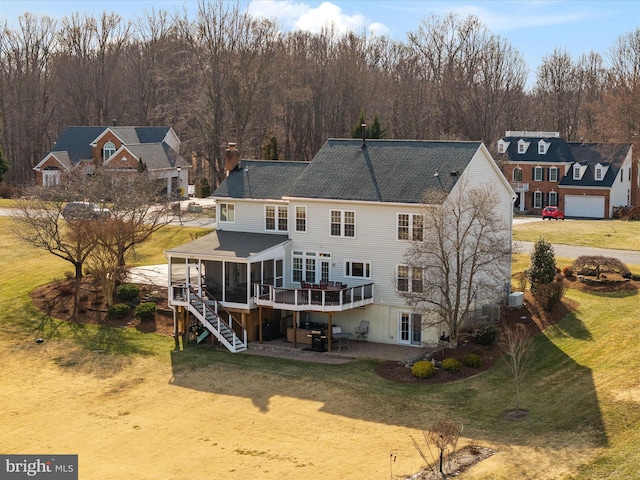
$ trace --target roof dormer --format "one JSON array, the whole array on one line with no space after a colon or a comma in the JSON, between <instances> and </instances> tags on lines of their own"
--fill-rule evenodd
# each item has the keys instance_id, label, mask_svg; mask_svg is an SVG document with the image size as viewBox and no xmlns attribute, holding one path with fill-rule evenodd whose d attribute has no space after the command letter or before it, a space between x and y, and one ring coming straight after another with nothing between
<instances>
[{"instance_id":1,"label":"roof dormer","mask_svg":"<svg viewBox=\"0 0 640 480\"><path fill-rule=\"evenodd\" d=\"M598 163L598 164L595 165L594 170L594 177L595 181L602 181L606 175L608 170L609 166Z\"/></svg>"},{"instance_id":2,"label":"roof dormer","mask_svg":"<svg viewBox=\"0 0 640 480\"><path fill-rule=\"evenodd\" d=\"M573 180L581 180L584 173L586 169L586 165L582 165L577 162L573 164L572 169L572 176Z\"/></svg>"},{"instance_id":3,"label":"roof dormer","mask_svg":"<svg viewBox=\"0 0 640 480\"><path fill-rule=\"evenodd\" d=\"M550 142L545 142L542 138L538 143L538 154L542 155L546 154L551 144Z\"/></svg>"},{"instance_id":4,"label":"roof dormer","mask_svg":"<svg viewBox=\"0 0 640 480\"><path fill-rule=\"evenodd\" d=\"M497 145L498 149L498 153L502 154L506 153L507 150L510 143L501 139L501 140L498 141Z\"/></svg>"},{"instance_id":5,"label":"roof dormer","mask_svg":"<svg viewBox=\"0 0 640 480\"><path fill-rule=\"evenodd\" d=\"M518 148L518 154L525 154L530 144L530 142L526 142L525 140L521 139L517 142Z\"/></svg>"}]
</instances>

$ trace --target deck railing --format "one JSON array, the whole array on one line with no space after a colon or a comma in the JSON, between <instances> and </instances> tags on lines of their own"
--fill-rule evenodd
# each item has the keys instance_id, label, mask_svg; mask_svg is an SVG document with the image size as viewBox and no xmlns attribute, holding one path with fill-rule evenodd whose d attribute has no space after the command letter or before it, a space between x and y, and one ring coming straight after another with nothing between
<instances>
[{"instance_id":1,"label":"deck railing","mask_svg":"<svg viewBox=\"0 0 640 480\"><path fill-rule=\"evenodd\" d=\"M307 310L320 311L342 311L373 303L374 299L374 283L366 284L338 289L324 288L317 289L311 288L304 288L294 289L278 287L266 284L255 284L254 294L257 305L268 306L275 308L303 311Z\"/></svg>"}]
</instances>

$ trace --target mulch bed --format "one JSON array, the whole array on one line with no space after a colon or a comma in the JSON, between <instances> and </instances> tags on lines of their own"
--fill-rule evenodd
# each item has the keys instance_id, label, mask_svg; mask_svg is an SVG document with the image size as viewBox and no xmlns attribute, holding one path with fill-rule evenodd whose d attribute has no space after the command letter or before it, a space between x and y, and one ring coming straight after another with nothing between
<instances>
[{"instance_id":1,"label":"mulch bed","mask_svg":"<svg viewBox=\"0 0 640 480\"><path fill-rule=\"evenodd\" d=\"M449 372L439 369L436 375L428 379L415 378L411 374L411 366L400 362L387 361L380 364L375 370L378 375L394 382L407 384L422 385L427 385L451 382L476 375L491 368L503 354L497 344L489 345L474 344L472 339L466 346L436 352L428 358L434 358L438 362L448 358L453 358L462 364L464 357L472 353L480 355L483 364L477 368L468 367L463 365L459 372ZM530 291L525 291L524 296L524 306L517 308L501 307L501 316L500 323L514 324L522 323L535 334L551 325L555 324L578 307L577 302L565 297L554 308L551 312L545 312L538 308ZM563 280L565 288L598 292L631 291L640 289L640 282L634 280L605 282L599 285L588 285L579 281L575 276Z\"/></svg>"},{"instance_id":2,"label":"mulch bed","mask_svg":"<svg viewBox=\"0 0 640 480\"><path fill-rule=\"evenodd\" d=\"M86 275L82 280L80 292L80 305L78 311L73 316L74 287L74 279L58 280L36 288L31 293L31 298L34 305L46 315L55 318L81 323L110 326L121 328L135 328L142 332L149 333L153 332L169 336L173 336L173 315L167 303L167 289L149 285L139 285L141 300L150 295L156 302L156 313L153 319L143 321L134 317L135 306L133 306L128 314L121 318L107 318L107 308L104 297L99 286L95 284L91 275ZM117 297L113 302L120 303Z\"/></svg>"}]
</instances>

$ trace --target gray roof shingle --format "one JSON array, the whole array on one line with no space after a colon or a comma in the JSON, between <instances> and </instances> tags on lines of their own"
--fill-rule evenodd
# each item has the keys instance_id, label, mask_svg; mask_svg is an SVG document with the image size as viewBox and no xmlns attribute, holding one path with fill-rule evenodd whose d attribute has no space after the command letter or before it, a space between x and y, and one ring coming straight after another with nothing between
<instances>
[{"instance_id":1,"label":"gray roof shingle","mask_svg":"<svg viewBox=\"0 0 640 480\"><path fill-rule=\"evenodd\" d=\"M165 168L174 168L179 165L185 167L190 165L183 158L163 141L171 127L165 126L145 126L141 127L127 126L73 126L65 128L57 139L51 152L66 152L71 163L75 165L81 161L92 161L92 143L109 128L123 141L125 145L137 158L141 158L147 165L148 169L153 170Z\"/></svg>"},{"instance_id":2,"label":"gray roof shingle","mask_svg":"<svg viewBox=\"0 0 640 480\"><path fill-rule=\"evenodd\" d=\"M229 175L212 196L234 198L275 199L287 197L384 202L420 203L428 189L450 189L453 183L449 174L454 171L461 175L480 146L480 142L395 140L366 140L366 148L362 149L362 140L348 139L329 139L323 146L311 162L242 161L241 166ZM434 174L439 171L439 180Z\"/></svg>"},{"instance_id":3,"label":"gray roof shingle","mask_svg":"<svg viewBox=\"0 0 640 480\"><path fill-rule=\"evenodd\" d=\"M201 257L204 252L213 256L218 257L222 256L231 259L247 259L253 255L288 241L289 241L288 235L279 235L256 233L252 233L229 231L214 231L214 232L182 245L173 248L164 252L170 256L179 257L184 256L188 257L192 255Z\"/></svg>"},{"instance_id":4,"label":"gray roof shingle","mask_svg":"<svg viewBox=\"0 0 640 480\"><path fill-rule=\"evenodd\" d=\"M299 175L309 166L309 162L264 161L256 160L242 160L238 168L231 172L214 193L213 197L235 198L242 199L279 199L289 194L293 184Z\"/></svg>"},{"instance_id":5,"label":"gray roof shingle","mask_svg":"<svg viewBox=\"0 0 640 480\"><path fill-rule=\"evenodd\" d=\"M362 148L362 140L348 139L330 139L323 146L307 168L298 178L289 194L294 197L381 202L420 203L428 189L450 189L453 184L449 173L456 171L460 176L482 144L478 142L397 140L366 140L366 148Z\"/></svg>"}]
</instances>

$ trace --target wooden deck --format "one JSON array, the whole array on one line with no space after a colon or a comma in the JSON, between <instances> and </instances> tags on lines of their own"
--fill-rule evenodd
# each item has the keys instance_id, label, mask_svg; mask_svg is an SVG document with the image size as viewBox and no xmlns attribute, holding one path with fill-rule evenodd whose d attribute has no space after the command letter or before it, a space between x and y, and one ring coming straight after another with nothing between
<instances>
[{"instance_id":1,"label":"wooden deck","mask_svg":"<svg viewBox=\"0 0 640 480\"><path fill-rule=\"evenodd\" d=\"M344 311L374 303L374 287L373 283L338 289L315 289L311 288L301 289L289 289L263 284L256 285L255 299L257 305L280 309L295 311L308 311L331 312Z\"/></svg>"}]
</instances>

